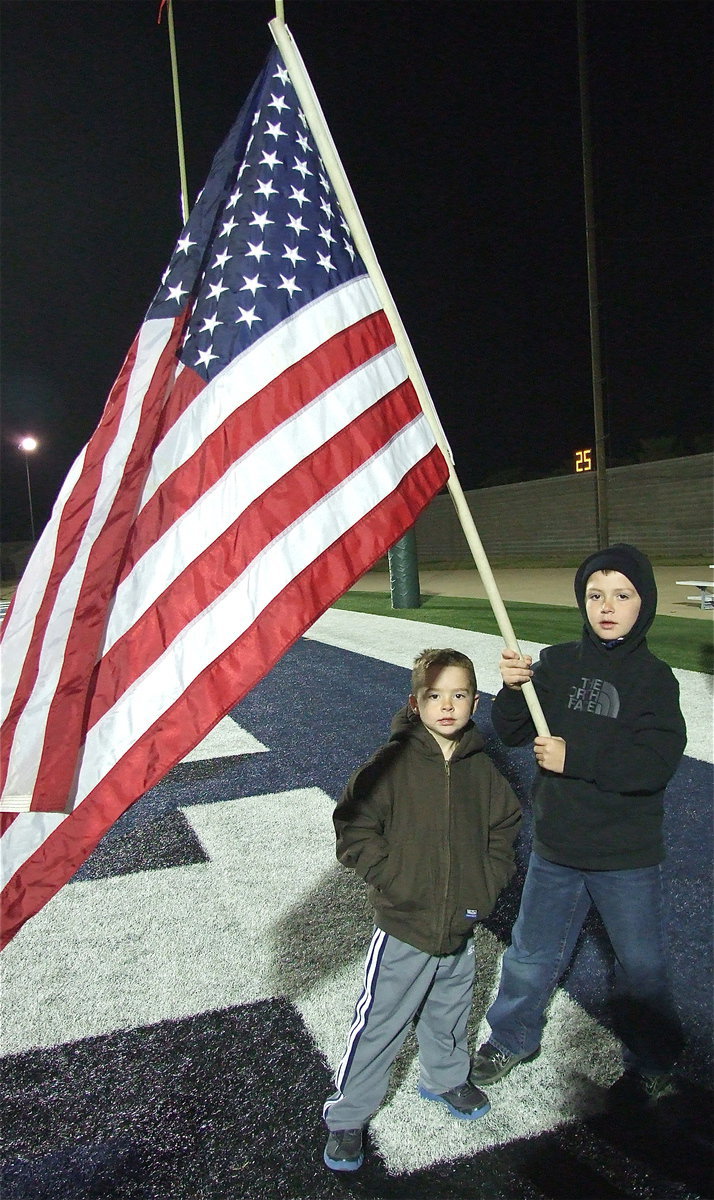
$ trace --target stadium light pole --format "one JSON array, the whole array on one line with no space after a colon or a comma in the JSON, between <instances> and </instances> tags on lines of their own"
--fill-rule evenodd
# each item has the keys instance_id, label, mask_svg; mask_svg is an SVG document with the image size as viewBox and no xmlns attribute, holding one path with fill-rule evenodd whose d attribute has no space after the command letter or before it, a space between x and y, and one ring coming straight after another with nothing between
<instances>
[{"instance_id":1,"label":"stadium light pole","mask_svg":"<svg viewBox=\"0 0 714 1200\"><path fill-rule=\"evenodd\" d=\"M19 448L24 454L26 471L32 540L33 544L35 543L35 529L32 497L29 467L29 455L37 449L38 443L34 437L30 436L25 436L19 443Z\"/></svg>"},{"instance_id":2,"label":"stadium light pole","mask_svg":"<svg viewBox=\"0 0 714 1200\"><path fill-rule=\"evenodd\" d=\"M606 443L603 413L603 376L600 334L600 308L598 286L596 234L590 119L590 106L587 59L585 0L577 0L576 12L577 18L579 80L586 235L593 405L596 483L596 518L598 549L605 548L609 543L609 521L606 464Z\"/></svg>"}]
</instances>

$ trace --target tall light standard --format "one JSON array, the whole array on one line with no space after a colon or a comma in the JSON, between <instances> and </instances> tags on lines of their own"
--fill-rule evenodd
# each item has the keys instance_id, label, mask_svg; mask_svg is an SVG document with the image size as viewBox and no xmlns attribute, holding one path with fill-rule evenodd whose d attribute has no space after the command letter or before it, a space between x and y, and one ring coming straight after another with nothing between
<instances>
[{"instance_id":1,"label":"tall light standard","mask_svg":"<svg viewBox=\"0 0 714 1200\"><path fill-rule=\"evenodd\" d=\"M585 0L576 0L577 25L583 169L590 325L591 363L593 402L596 480L596 516L598 549L606 548L609 542L609 524L604 423L603 416L603 379L600 336L600 310L598 290L596 237L590 120L589 85L588 81Z\"/></svg>"},{"instance_id":2,"label":"tall light standard","mask_svg":"<svg viewBox=\"0 0 714 1200\"><path fill-rule=\"evenodd\" d=\"M23 451L25 458L26 473L31 526L32 542L35 543L35 528L29 468L29 454L35 451L38 445L37 440L31 436L25 436L19 443L19 449Z\"/></svg>"}]
</instances>

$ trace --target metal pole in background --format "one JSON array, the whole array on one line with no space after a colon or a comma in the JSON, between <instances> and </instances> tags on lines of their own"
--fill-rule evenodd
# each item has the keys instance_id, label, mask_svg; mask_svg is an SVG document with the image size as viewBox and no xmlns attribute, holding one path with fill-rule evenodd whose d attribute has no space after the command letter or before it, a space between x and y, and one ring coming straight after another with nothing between
<instances>
[{"instance_id":1,"label":"metal pole in background","mask_svg":"<svg viewBox=\"0 0 714 1200\"><path fill-rule=\"evenodd\" d=\"M30 511L31 531L31 537L33 544L36 540L31 489L30 480L28 455L25 453L25 461L27 480L29 507Z\"/></svg>"},{"instance_id":2,"label":"metal pole in background","mask_svg":"<svg viewBox=\"0 0 714 1200\"><path fill-rule=\"evenodd\" d=\"M179 168L180 192L180 202L183 226L188 221L189 211L189 205L181 108L177 57L173 13L173 0L168 0L168 26L174 102Z\"/></svg>"},{"instance_id":3,"label":"metal pole in background","mask_svg":"<svg viewBox=\"0 0 714 1200\"><path fill-rule=\"evenodd\" d=\"M416 537L413 526L392 546L388 553L391 599L392 608L418 608L421 604Z\"/></svg>"},{"instance_id":4,"label":"metal pole in background","mask_svg":"<svg viewBox=\"0 0 714 1200\"><path fill-rule=\"evenodd\" d=\"M609 542L605 438L603 414L603 400L596 243L590 124L590 109L586 51L585 0L577 0L578 50L583 170L586 228L586 239L590 325L591 359L595 445L597 535L599 549L605 548Z\"/></svg>"},{"instance_id":5,"label":"metal pole in background","mask_svg":"<svg viewBox=\"0 0 714 1200\"><path fill-rule=\"evenodd\" d=\"M37 441L32 437L29 436L22 439L19 444L19 448L23 452L25 461L27 483L30 518L32 543L35 544L36 540L32 497L29 466L29 454L33 452L37 447Z\"/></svg>"}]
</instances>

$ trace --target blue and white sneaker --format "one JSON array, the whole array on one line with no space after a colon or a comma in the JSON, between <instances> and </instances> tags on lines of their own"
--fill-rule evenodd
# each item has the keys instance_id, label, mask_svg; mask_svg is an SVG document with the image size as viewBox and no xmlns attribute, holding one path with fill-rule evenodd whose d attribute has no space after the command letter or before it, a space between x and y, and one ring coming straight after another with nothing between
<instances>
[{"instance_id":1,"label":"blue and white sneaker","mask_svg":"<svg viewBox=\"0 0 714 1200\"><path fill-rule=\"evenodd\" d=\"M362 1128L355 1129L335 1130L330 1132L325 1148L323 1156L325 1164L334 1171L354 1171L360 1168L364 1160L362 1145Z\"/></svg>"}]
</instances>

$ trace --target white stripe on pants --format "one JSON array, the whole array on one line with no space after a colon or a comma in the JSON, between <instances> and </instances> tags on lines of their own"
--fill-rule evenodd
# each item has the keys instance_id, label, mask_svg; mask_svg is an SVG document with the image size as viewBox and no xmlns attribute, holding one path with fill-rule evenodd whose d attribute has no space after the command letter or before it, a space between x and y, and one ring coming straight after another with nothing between
<instances>
[{"instance_id":1,"label":"white stripe on pants","mask_svg":"<svg viewBox=\"0 0 714 1200\"><path fill-rule=\"evenodd\" d=\"M457 954L433 957L376 928L370 944L365 965L363 989L357 1003L344 1054L335 1074L336 1092L327 1099L322 1114L329 1129L361 1128L377 1110L387 1091L390 1070L415 1018L419 1047L420 1083L431 1092L442 1093L466 1082L470 1068L466 1029L473 996L474 966L473 940L469 939Z\"/></svg>"}]
</instances>

